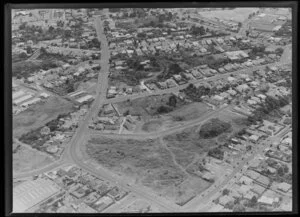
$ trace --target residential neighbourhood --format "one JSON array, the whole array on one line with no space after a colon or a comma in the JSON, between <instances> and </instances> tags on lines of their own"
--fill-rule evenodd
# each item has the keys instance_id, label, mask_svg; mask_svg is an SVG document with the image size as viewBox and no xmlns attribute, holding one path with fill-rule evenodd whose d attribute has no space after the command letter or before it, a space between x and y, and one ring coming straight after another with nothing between
<instances>
[{"instance_id":1,"label":"residential neighbourhood","mask_svg":"<svg viewBox=\"0 0 300 217\"><path fill-rule=\"evenodd\" d=\"M293 143L292 126L294 122L292 107L292 48L292 8L285 7L203 8L134 8L12 9L12 102L13 124L13 213L135 213L228 212L291 212L293 208Z\"/></svg>"}]
</instances>

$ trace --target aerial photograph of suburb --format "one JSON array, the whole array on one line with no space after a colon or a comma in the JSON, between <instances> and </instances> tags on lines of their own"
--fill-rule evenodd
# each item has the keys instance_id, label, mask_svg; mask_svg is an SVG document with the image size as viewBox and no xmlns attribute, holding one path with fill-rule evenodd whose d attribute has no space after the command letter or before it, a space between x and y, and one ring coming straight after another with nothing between
<instances>
[{"instance_id":1,"label":"aerial photograph of suburb","mask_svg":"<svg viewBox=\"0 0 300 217\"><path fill-rule=\"evenodd\" d=\"M202 8L198 7L166 8L54 8L41 8L11 9L12 113L12 179L12 213L195 213L240 212L293 212L292 132L292 61L292 7L234 7Z\"/></svg>"}]
</instances>

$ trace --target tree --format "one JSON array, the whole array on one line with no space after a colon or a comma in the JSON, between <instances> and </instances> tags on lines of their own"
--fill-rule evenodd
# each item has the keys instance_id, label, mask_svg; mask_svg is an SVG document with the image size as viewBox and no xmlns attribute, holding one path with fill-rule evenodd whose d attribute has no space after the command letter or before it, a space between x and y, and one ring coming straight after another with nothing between
<instances>
[{"instance_id":1,"label":"tree","mask_svg":"<svg viewBox=\"0 0 300 217\"><path fill-rule=\"evenodd\" d=\"M245 212L246 209L245 208L242 204L236 204L233 208L233 212Z\"/></svg>"},{"instance_id":2,"label":"tree","mask_svg":"<svg viewBox=\"0 0 300 217\"><path fill-rule=\"evenodd\" d=\"M176 107L177 101L177 100L176 96L173 95L169 97L169 103L168 104L173 107Z\"/></svg>"},{"instance_id":3,"label":"tree","mask_svg":"<svg viewBox=\"0 0 300 217\"><path fill-rule=\"evenodd\" d=\"M19 30L24 30L26 28L27 24L25 21L24 23L23 23L19 26Z\"/></svg>"},{"instance_id":4,"label":"tree","mask_svg":"<svg viewBox=\"0 0 300 217\"><path fill-rule=\"evenodd\" d=\"M33 52L31 46L27 46L26 50L27 52L27 54L31 54Z\"/></svg>"},{"instance_id":5,"label":"tree","mask_svg":"<svg viewBox=\"0 0 300 217\"><path fill-rule=\"evenodd\" d=\"M172 74L177 74L181 72L182 70L180 66L176 63L172 63L174 64L171 64L169 68L169 72Z\"/></svg>"},{"instance_id":6,"label":"tree","mask_svg":"<svg viewBox=\"0 0 300 217\"><path fill-rule=\"evenodd\" d=\"M255 205L257 202L257 197L255 196L253 196L250 201L251 203Z\"/></svg>"},{"instance_id":7,"label":"tree","mask_svg":"<svg viewBox=\"0 0 300 217\"><path fill-rule=\"evenodd\" d=\"M280 54L281 55L283 53L284 49L280 47L278 48L276 48L275 52L277 53L275 54Z\"/></svg>"},{"instance_id":8,"label":"tree","mask_svg":"<svg viewBox=\"0 0 300 217\"><path fill-rule=\"evenodd\" d=\"M125 116L129 115L129 110L126 110L123 114L123 116Z\"/></svg>"},{"instance_id":9,"label":"tree","mask_svg":"<svg viewBox=\"0 0 300 217\"><path fill-rule=\"evenodd\" d=\"M54 30L54 27L52 26L50 26L48 30L51 34Z\"/></svg>"},{"instance_id":10,"label":"tree","mask_svg":"<svg viewBox=\"0 0 300 217\"><path fill-rule=\"evenodd\" d=\"M205 29L202 25L201 27L200 25L199 30L200 35L204 35L205 33Z\"/></svg>"},{"instance_id":11,"label":"tree","mask_svg":"<svg viewBox=\"0 0 300 217\"><path fill-rule=\"evenodd\" d=\"M277 174L281 177L285 176L284 175L284 169L281 167L280 166L277 170Z\"/></svg>"},{"instance_id":12,"label":"tree","mask_svg":"<svg viewBox=\"0 0 300 217\"><path fill-rule=\"evenodd\" d=\"M229 195L229 190L225 188L222 193L223 197L225 195Z\"/></svg>"},{"instance_id":13,"label":"tree","mask_svg":"<svg viewBox=\"0 0 300 217\"><path fill-rule=\"evenodd\" d=\"M24 52L23 52L19 54L19 58L21 58L22 59L27 58L27 54Z\"/></svg>"}]
</instances>

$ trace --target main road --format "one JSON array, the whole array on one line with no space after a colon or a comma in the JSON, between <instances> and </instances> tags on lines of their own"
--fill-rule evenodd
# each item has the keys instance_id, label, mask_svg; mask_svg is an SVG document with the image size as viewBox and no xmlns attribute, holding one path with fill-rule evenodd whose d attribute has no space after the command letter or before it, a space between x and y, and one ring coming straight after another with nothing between
<instances>
[{"instance_id":1,"label":"main road","mask_svg":"<svg viewBox=\"0 0 300 217\"><path fill-rule=\"evenodd\" d=\"M70 162L70 152L71 146L75 148L74 142L83 144L88 131L87 127L88 123L100 106L100 101L101 104L122 102L129 99L132 100L138 98L154 95L160 94L173 93L177 91L181 90L185 88L191 83L196 84L198 83L211 81L225 78L232 74L234 75L244 73L250 73L255 70L263 69L267 66L281 66L289 63L284 61L248 68L241 70L236 71L223 74L219 74L209 78L205 79L197 80L193 80L186 84L163 90L142 93L140 94L123 96L109 99L106 99L105 95L106 93L109 68L108 60L109 58L109 52L106 39L105 37L99 28L99 25L96 25L99 41L101 41L102 46L102 52L101 69L98 77L97 90L97 95L96 99L93 103L92 107L87 114L84 122L80 125L72 139L67 147L68 152L66 150L60 160L53 163L45 167L35 170L28 172L15 174L13 178L23 178L40 174L51 170L57 167L66 162Z\"/></svg>"},{"instance_id":2,"label":"main road","mask_svg":"<svg viewBox=\"0 0 300 217\"><path fill-rule=\"evenodd\" d=\"M66 147L66 149L60 159L52 164L43 168L26 173L22 173L14 175L14 178L22 178L39 174L49 171L65 163L72 162L72 156L74 153L75 147L79 146L84 144L88 130L88 126L89 122L92 118L98 111L99 107L106 97L106 92L108 84L109 64L110 53L108 47L108 43L104 34L100 19L96 17L95 23L98 39L101 42L102 50L101 60L98 60L101 62L101 66L98 77L98 81L96 91L96 96L90 108L85 116L83 121L80 123L78 128L74 134L72 138Z\"/></svg>"},{"instance_id":3,"label":"main road","mask_svg":"<svg viewBox=\"0 0 300 217\"><path fill-rule=\"evenodd\" d=\"M88 125L91 120L95 116L102 105L110 101L106 99L106 93L108 85L109 63L110 54L106 37L104 34L100 18L96 18L95 22L95 26L98 38L101 43L102 50L101 61L101 68L99 73L95 99L92 104L91 107L79 125L79 126L65 150L60 160L48 166L37 171L31 171L31 173L26 173L26 176L38 173L39 174L55 168L65 163L74 163L93 174L99 177L104 178L112 182L116 182L117 180L119 186L126 190L128 190L139 196L148 200L157 206L163 211L170 212L179 211L181 208L177 205L168 201L163 198L156 195L143 188L140 188L136 185L128 186L126 182L109 171L100 167L96 169L85 163L83 158L80 152L82 147L88 139L89 133ZM232 176L240 170L242 165L248 161L245 160L224 182L211 193L216 192L232 178ZM198 196L197 200L193 200L184 207L189 207L200 202ZM212 78L206 80L211 80L225 77L225 75L219 75ZM182 125L167 132L168 133L182 129L182 127ZM195 124L197 122L193 121L188 125L183 126L184 127ZM17 178L25 177L24 173L22 175L14 177ZM181 87L177 86L178 90L185 87ZM122 97L122 100L126 100L126 97ZM239 73L242 71L232 72L234 73ZM129 98L133 98L136 96L129 96ZM206 118L212 115L210 113ZM209 199L208 195L205 200ZM250 161L250 157L246 159ZM159 92L165 92L167 90ZM151 93L152 95L157 93Z\"/></svg>"},{"instance_id":4,"label":"main road","mask_svg":"<svg viewBox=\"0 0 300 217\"><path fill-rule=\"evenodd\" d=\"M253 158L259 154L263 153L266 148L270 147L273 141L279 141L280 138L284 136L287 132L291 130L291 128L289 127L285 127L279 134L275 136L269 137L263 141L262 141L256 146L254 151L252 152L250 156L237 162L237 165L230 175L226 177L224 181L217 185L212 185L213 189L209 192L208 189L204 192L204 195L200 195L188 203L184 206L183 210L187 211L204 212L207 204L210 202L211 198L217 195L221 189L227 185L231 180L233 180L237 173L242 172L246 172L244 171L248 168L243 167L246 166L248 162L249 162L254 159Z\"/></svg>"}]
</instances>

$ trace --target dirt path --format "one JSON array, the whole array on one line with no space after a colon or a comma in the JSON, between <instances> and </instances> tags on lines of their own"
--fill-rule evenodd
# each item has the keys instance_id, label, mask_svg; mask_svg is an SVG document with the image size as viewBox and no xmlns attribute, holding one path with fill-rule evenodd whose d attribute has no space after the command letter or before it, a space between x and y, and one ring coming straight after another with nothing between
<instances>
[{"instance_id":1,"label":"dirt path","mask_svg":"<svg viewBox=\"0 0 300 217\"><path fill-rule=\"evenodd\" d=\"M179 167L181 171L189 177L190 177L190 174L186 172L185 168L181 166L181 165L176 162L176 157L172 151L170 149L165 143L163 140L162 136L159 140L161 144L170 154L172 158L173 163L178 167Z\"/></svg>"},{"instance_id":2,"label":"dirt path","mask_svg":"<svg viewBox=\"0 0 300 217\"><path fill-rule=\"evenodd\" d=\"M186 168L187 168L192 165L194 164L199 160L200 156L198 153L195 153L195 156L192 162L187 165Z\"/></svg>"}]
</instances>

